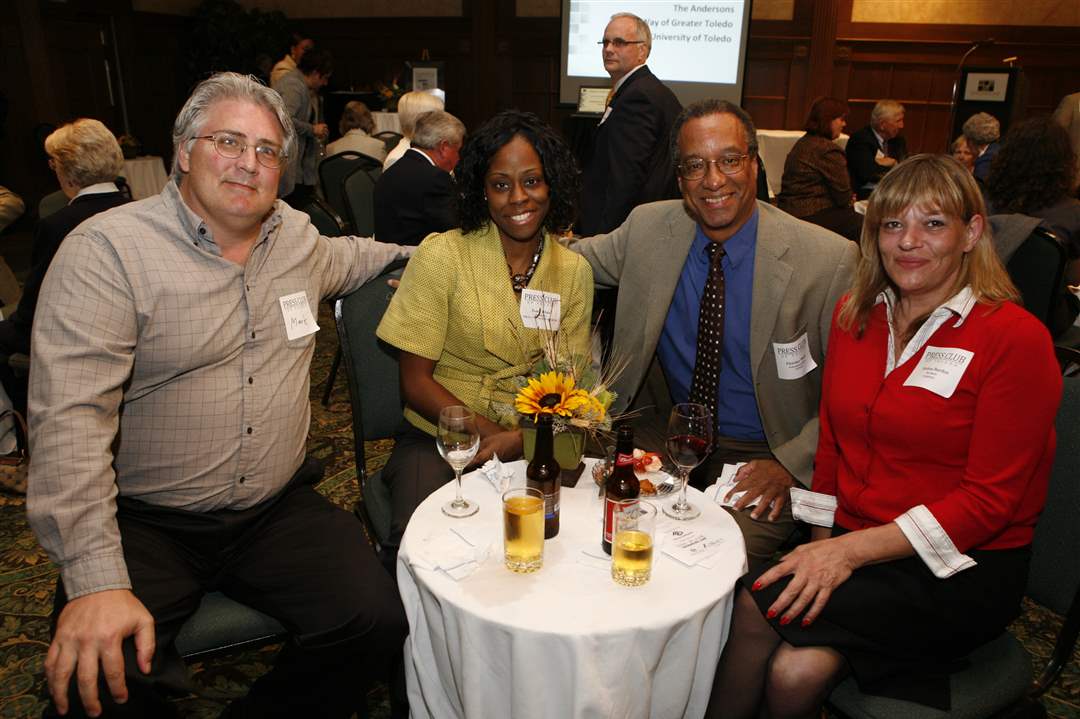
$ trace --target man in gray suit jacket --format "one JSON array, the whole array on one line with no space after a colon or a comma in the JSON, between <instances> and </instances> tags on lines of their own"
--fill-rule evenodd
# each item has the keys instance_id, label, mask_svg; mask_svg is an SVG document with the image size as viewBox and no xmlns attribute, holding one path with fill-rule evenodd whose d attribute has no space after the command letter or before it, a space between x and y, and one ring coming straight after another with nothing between
<instances>
[{"instance_id":1,"label":"man in gray suit jacket","mask_svg":"<svg viewBox=\"0 0 1080 719\"><path fill-rule=\"evenodd\" d=\"M291 206L301 210L313 198L318 180L318 164L320 160L320 144L328 138L328 126L322 121L318 106L318 91L326 85L332 72L332 59L327 51L314 50L304 53L297 68L281 76L271 87L281 95L291 117L296 131L296 148L293 156L289 157L279 184L279 196Z\"/></svg>"},{"instance_id":2,"label":"man in gray suit jacket","mask_svg":"<svg viewBox=\"0 0 1080 719\"><path fill-rule=\"evenodd\" d=\"M724 463L746 461L734 491L747 491L731 512L742 529L751 561L767 559L795 528L790 509L790 487L810 485L818 434L817 417L826 344L834 306L849 285L859 251L853 243L756 200L757 159L756 134L751 118L740 108L724 101L708 100L687 107L675 124L677 172L683 199L640 205L617 230L570 244L590 261L597 285L619 288L614 357L628 363L613 387L620 394L614 410L636 409L639 444L661 447L671 402L687 402L696 358L697 319L709 265L707 245L720 242L725 253L721 260L725 278L723 344L715 429L717 441L698 478L712 484Z\"/></svg>"}]
</instances>

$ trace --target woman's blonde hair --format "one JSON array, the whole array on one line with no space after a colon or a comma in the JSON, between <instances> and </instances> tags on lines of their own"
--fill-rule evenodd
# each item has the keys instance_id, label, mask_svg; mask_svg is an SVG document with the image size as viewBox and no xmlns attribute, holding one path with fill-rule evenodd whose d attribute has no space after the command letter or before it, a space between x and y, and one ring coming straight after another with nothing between
<instances>
[{"instance_id":1,"label":"woman's blonde hair","mask_svg":"<svg viewBox=\"0 0 1080 719\"><path fill-rule=\"evenodd\" d=\"M99 183L115 181L123 170L123 155L116 138L106 126L96 119L81 118L60 127L46 137L44 144L45 150L57 169L72 183L81 189Z\"/></svg>"},{"instance_id":2,"label":"woman's blonde hair","mask_svg":"<svg viewBox=\"0 0 1080 719\"><path fill-rule=\"evenodd\" d=\"M879 293L890 287L898 295L898 289L885 272L878 245L878 236L883 219L900 216L910 207L918 207L928 212L938 212L968 223L976 215L987 218L985 203L973 177L961 164L951 157L943 155L919 154L900 163L881 180L871 195L861 235L861 254L847 302L840 311L837 321L841 329L861 335ZM960 270L950 296L969 284L979 303L996 306L1006 301L1019 301L1019 295L1000 260L992 242L990 225L987 219L980 237L962 259Z\"/></svg>"}]
</instances>

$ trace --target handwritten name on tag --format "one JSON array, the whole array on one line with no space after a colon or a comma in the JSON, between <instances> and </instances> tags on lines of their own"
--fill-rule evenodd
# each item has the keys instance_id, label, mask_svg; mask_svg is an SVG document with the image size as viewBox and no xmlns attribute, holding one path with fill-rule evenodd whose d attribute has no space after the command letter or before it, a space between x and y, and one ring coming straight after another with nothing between
<instances>
[{"instance_id":1,"label":"handwritten name on tag","mask_svg":"<svg viewBox=\"0 0 1080 719\"><path fill-rule=\"evenodd\" d=\"M305 290L284 296L279 299L288 340L292 341L317 332L319 328L312 314Z\"/></svg>"},{"instance_id":2,"label":"handwritten name on tag","mask_svg":"<svg viewBox=\"0 0 1080 719\"><path fill-rule=\"evenodd\" d=\"M954 392L974 355L972 351L956 348L941 348L927 345L920 360L904 383L904 386L912 386L924 388L944 398L950 398Z\"/></svg>"},{"instance_id":3,"label":"handwritten name on tag","mask_svg":"<svg viewBox=\"0 0 1080 719\"><path fill-rule=\"evenodd\" d=\"M807 333L804 332L798 339L789 343L772 343L776 360L777 371L779 379L788 380L798 379L808 374L818 366L814 360L810 351Z\"/></svg>"},{"instance_id":4,"label":"handwritten name on tag","mask_svg":"<svg viewBox=\"0 0 1080 719\"><path fill-rule=\"evenodd\" d=\"M561 314L561 298L559 294L529 289L522 290L520 305L520 314L524 327L554 331L559 330Z\"/></svg>"}]
</instances>

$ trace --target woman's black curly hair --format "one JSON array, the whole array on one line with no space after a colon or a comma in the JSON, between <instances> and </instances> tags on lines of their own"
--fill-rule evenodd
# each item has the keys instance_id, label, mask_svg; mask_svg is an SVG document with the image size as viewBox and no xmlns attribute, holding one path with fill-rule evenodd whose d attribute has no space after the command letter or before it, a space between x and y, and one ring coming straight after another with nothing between
<instances>
[{"instance_id":1,"label":"woman's black curly hair","mask_svg":"<svg viewBox=\"0 0 1080 719\"><path fill-rule=\"evenodd\" d=\"M560 232L570 227L576 218L578 197L580 189L580 172L574 157L564 140L535 114L516 110L505 110L490 118L479 130L468 136L462 148L455 172L459 196L459 214L462 232L468 233L484 227L491 220L485 193L484 180L494 155L516 136L522 136L533 146L541 160L545 181L549 188L550 209L544 220L543 227L552 232Z\"/></svg>"},{"instance_id":2,"label":"woman's black curly hair","mask_svg":"<svg viewBox=\"0 0 1080 719\"><path fill-rule=\"evenodd\" d=\"M1055 204L1069 195L1076 169L1077 158L1065 129L1047 116L1022 121L1010 129L992 162L987 182L988 193L994 212L1027 214Z\"/></svg>"}]
</instances>

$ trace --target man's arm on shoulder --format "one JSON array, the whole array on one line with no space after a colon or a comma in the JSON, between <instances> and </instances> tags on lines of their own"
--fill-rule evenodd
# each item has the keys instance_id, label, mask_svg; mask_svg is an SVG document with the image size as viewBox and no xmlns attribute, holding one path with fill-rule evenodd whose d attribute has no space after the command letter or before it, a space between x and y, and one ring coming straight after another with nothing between
<instances>
[{"instance_id":1,"label":"man's arm on shoulder","mask_svg":"<svg viewBox=\"0 0 1080 719\"><path fill-rule=\"evenodd\" d=\"M615 288L619 286L628 246L633 230L634 212L625 222L613 232L589 237L576 237L569 240L567 247L583 256L591 266L595 285L604 288Z\"/></svg>"},{"instance_id":2,"label":"man's arm on shoulder","mask_svg":"<svg viewBox=\"0 0 1080 719\"><path fill-rule=\"evenodd\" d=\"M840 247L840 256L827 280L824 276L821 281L828 281L828 286L825 301L819 309L818 328L822 351L821 365L817 371L822 374L833 312L839 299L849 290L859 256L857 244L844 240ZM783 444L771 448L772 452L788 471L808 487L813 473L813 461L818 441L818 417L816 412L809 418L797 435Z\"/></svg>"},{"instance_id":3,"label":"man's arm on shoulder","mask_svg":"<svg viewBox=\"0 0 1080 719\"><path fill-rule=\"evenodd\" d=\"M59 565L69 598L107 589L130 588L115 518L117 488L112 462L112 446L116 438L124 383L129 379L133 365L137 328L132 292L115 251L101 238L86 231L72 233L60 248L43 284L34 324L29 396L30 436L34 459L30 468L27 506L29 522L43 547Z\"/></svg>"},{"instance_id":4,"label":"man's arm on shoulder","mask_svg":"<svg viewBox=\"0 0 1080 719\"><path fill-rule=\"evenodd\" d=\"M315 227L308 222L303 231L314 234L318 247L319 260L317 264L322 277L322 290L320 299L347 294L379 275L393 261L410 258L416 248L411 246L404 246L376 241L372 238L349 236L331 238L321 237Z\"/></svg>"}]
</instances>

